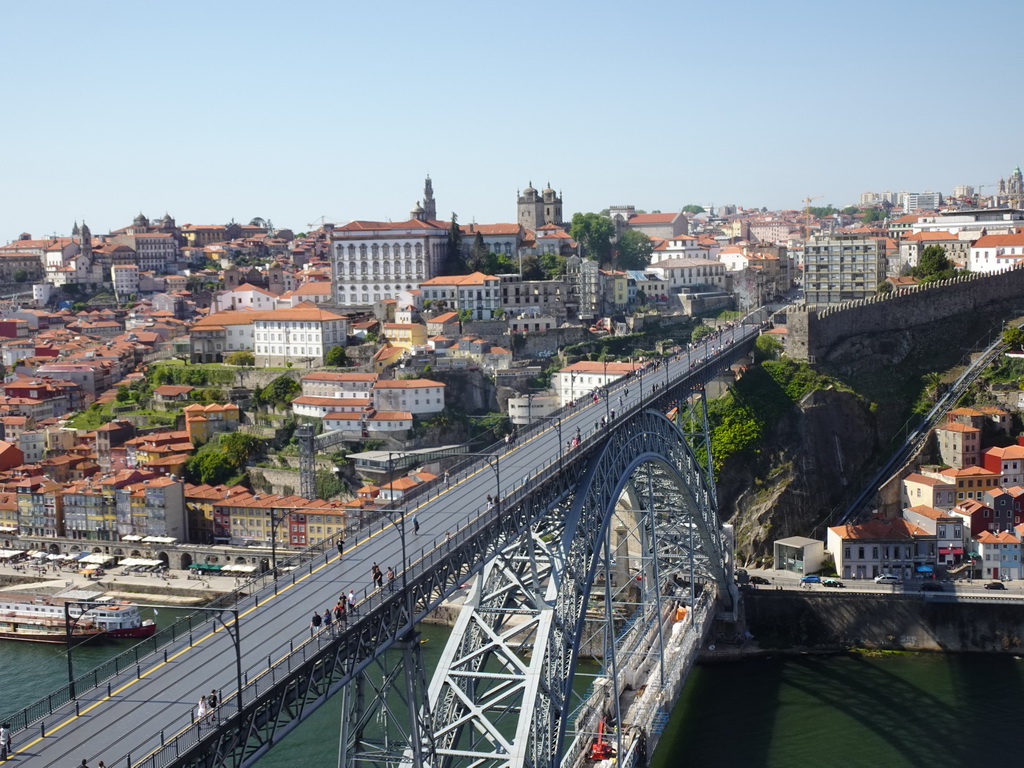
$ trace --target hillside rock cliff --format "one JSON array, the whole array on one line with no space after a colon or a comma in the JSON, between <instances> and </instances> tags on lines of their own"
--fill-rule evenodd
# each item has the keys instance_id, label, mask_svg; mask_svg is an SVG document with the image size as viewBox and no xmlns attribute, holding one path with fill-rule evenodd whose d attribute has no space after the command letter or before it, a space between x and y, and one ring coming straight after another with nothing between
<instances>
[{"instance_id":1,"label":"hillside rock cliff","mask_svg":"<svg viewBox=\"0 0 1024 768\"><path fill-rule=\"evenodd\" d=\"M718 485L719 506L722 518L735 526L737 562L768 563L772 557L772 541L794 535L809 535L824 539L824 527L814 528L826 520L833 509L847 499L849 491L862 482L879 449L877 423L868 403L856 394L830 389L811 391L776 424L767 443L756 457L732 456L722 468Z\"/></svg>"}]
</instances>

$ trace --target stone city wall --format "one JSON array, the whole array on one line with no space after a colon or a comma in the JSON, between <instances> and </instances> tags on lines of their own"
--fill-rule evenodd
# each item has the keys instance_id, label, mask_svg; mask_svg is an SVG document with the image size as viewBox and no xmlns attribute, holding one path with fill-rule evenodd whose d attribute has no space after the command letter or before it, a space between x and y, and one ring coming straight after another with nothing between
<instances>
[{"instance_id":1,"label":"stone city wall","mask_svg":"<svg viewBox=\"0 0 1024 768\"><path fill-rule=\"evenodd\" d=\"M792 358L812 360L823 359L840 343L852 337L905 330L948 319L961 314L996 308L1000 304L1024 298L1024 268L1016 268L985 275L968 275L876 296L868 299L821 308L792 308L787 313L787 352Z\"/></svg>"},{"instance_id":2,"label":"stone city wall","mask_svg":"<svg viewBox=\"0 0 1024 768\"><path fill-rule=\"evenodd\" d=\"M760 589L744 593L744 609L748 628L762 648L843 648L850 647L951 652L1021 653L1024 648L1024 615L1018 602L996 597L981 598L957 602L950 595L882 594L845 593L816 587L808 591Z\"/></svg>"}]
</instances>

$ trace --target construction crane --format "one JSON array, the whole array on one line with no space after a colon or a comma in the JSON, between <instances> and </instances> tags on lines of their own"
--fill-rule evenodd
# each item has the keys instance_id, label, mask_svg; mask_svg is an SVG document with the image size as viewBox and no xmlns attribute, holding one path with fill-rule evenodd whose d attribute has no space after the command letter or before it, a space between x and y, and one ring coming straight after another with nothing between
<instances>
[{"instance_id":1,"label":"construction crane","mask_svg":"<svg viewBox=\"0 0 1024 768\"><path fill-rule=\"evenodd\" d=\"M325 215L322 215L317 219L313 222L306 224L307 228L312 229L315 227L322 227L325 222L335 220Z\"/></svg>"},{"instance_id":2,"label":"construction crane","mask_svg":"<svg viewBox=\"0 0 1024 768\"><path fill-rule=\"evenodd\" d=\"M823 196L819 195L820 196L808 196L802 201L805 207L804 212L805 221L804 226L804 240L807 241L810 235L810 220L811 216L810 209L810 205L813 201L821 198Z\"/></svg>"},{"instance_id":3,"label":"construction crane","mask_svg":"<svg viewBox=\"0 0 1024 768\"><path fill-rule=\"evenodd\" d=\"M981 184L975 186L975 204L980 204L981 198L983 197L982 193L982 189L989 187L998 187L998 182L991 183Z\"/></svg>"}]
</instances>

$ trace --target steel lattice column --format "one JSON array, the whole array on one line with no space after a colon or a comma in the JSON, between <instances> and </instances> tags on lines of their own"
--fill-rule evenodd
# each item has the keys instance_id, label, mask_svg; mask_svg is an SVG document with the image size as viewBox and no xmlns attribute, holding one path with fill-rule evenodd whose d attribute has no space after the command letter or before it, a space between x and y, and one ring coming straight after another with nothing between
<instances>
[{"instance_id":1,"label":"steel lattice column","mask_svg":"<svg viewBox=\"0 0 1024 768\"><path fill-rule=\"evenodd\" d=\"M663 625L670 608L701 590L724 594L728 577L713 491L707 487L708 469L693 450L687 436L658 412L648 410L633 417L565 481L571 491L556 498L525 535L508 543L486 567L463 608L429 691L439 763L446 766L551 766L559 764L566 740L577 724L585 730L593 726L596 709L573 707L572 681L583 643L605 660L604 687L613 708L618 699L616 666L648 670L652 662L644 643L654 643L658 654L664 646ZM623 578L618 556L632 560L634 551L639 579ZM613 523L623 530L625 546L612 545Z\"/></svg>"}]
</instances>

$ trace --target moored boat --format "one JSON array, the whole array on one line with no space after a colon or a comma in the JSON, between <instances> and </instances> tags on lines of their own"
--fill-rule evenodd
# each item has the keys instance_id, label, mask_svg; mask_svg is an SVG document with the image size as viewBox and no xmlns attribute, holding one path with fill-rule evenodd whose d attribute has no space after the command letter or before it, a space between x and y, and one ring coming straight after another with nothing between
<instances>
[{"instance_id":1,"label":"moored boat","mask_svg":"<svg viewBox=\"0 0 1024 768\"><path fill-rule=\"evenodd\" d=\"M88 639L101 636L116 639L142 639L152 636L156 630L155 622L142 619L138 606L131 602L100 599L98 595L65 595L39 598L28 595L6 595L0 598L0 638L55 643L66 642L67 626L66 617L70 615L73 638Z\"/></svg>"}]
</instances>

